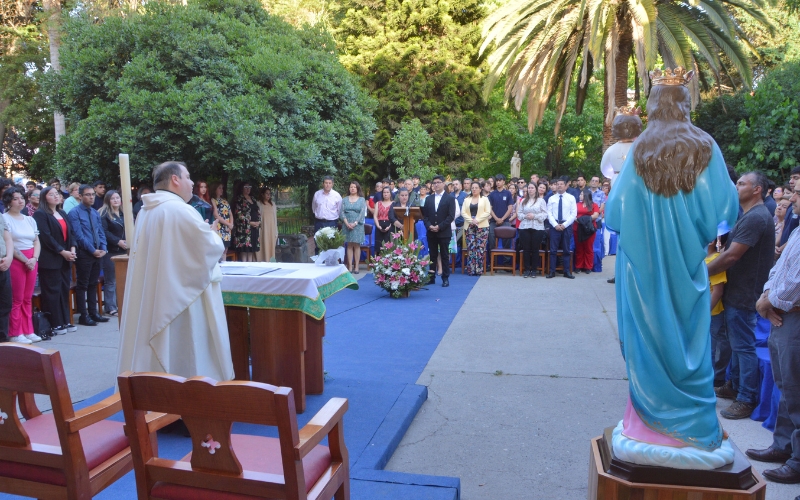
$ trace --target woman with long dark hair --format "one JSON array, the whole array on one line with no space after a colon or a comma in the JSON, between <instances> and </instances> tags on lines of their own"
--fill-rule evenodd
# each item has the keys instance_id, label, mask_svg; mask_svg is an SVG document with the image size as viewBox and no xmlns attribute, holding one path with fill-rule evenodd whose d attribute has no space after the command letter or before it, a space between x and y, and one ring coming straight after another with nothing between
<instances>
[{"instance_id":1,"label":"woman with long dark hair","mask_svg":"<svg viewBox=\"0 0 800 500\"><path fill-rule=\"evenodd\" d=\"M489 219L491 215L491 207L488 199L482 193L486 185L486 181L474 181L471 185L471 196L466 197L462 205L462 214L466 231L465 236L468 253L466 265L467 273L472 276L482 275L485 267L486 250L489 232Z\"/></svg>"},{"instance_id":2,"label":"woman with long dark hair","mask_svg":"<svg viewBox=\"0 0 800 500\"><path fill-rule=\"evenodd\" d=\"M225 196L225 185L221 183L214 184L211 191L214 197L210 200L213 208L213 216L218 224L217 231L223 241L225 251L219 261L225 261L227 251L231 244L232 232L234 226L232 212L230 204Z\"/></svg>"},{"instance_id":3,"label":"woman with long dark hair","mask_svg":"<svg viewBox=\"0 0 800 500\"><path fill-rule=\"evenodd\" d=\"M390 186L385 186L382 190L382 199L376 203L373 212L373 217L376 223L375 232L374 255L379 255L383 244L390 239L391 229L396 219L394 215L394 211L392 205L392 195Z\"/></svg>"},{"instance_id":4,"label":"woman with long dark hair","mask_svg":"<svg viewBox=\"0 0 800 500\"><path fill-rule=\"evenodd\" d=\"M38 209L33 216L39 230L39 238L41 245L39 265L39 283L41 291L41 309L48 314L54 335L77 331L77 327L71 323L72 319L69 315L69 308L71 276L71 265L77 259L76 246L72 232L67 220L67 213L59 207L63 199L61 193L55 187L46 187L41 192L41 202Z\"/></svg>"},{"instance_id":5,"label":"woman with long dark hair","mask_svg":"<svg viewBox=\"0 0 800 500\"><path fill-rule=\"evenodd\" d=\"M251 182L245 182L237 185L238 196L235 197L233 246L240 256L240 260L246 262L251 262L255 260L255 252L259 251L260 246L259 229L261 224L259 208L255 199L251 196L253 185Z\"/></svg>"},{"instance_id":6,"label":"woman with long dark hair","mask_svg":"<svg viewBox=\"0 0 800 500\"><path fill-rule=\"evenodd\" d=\"M523 251L525 278L535 278L536 270L540 248L545 235L544 222L547 218L547 206L543 198L540 194L539 186L529 183L525 195L517 204L517 217L520 222L519 227L519 241Z\"/></svg>"},{"instance_id":7,"label":"woman with long dark hair","mask_svg":"<svg viewBox=\"0 0 800 500\"><path fill-rule=\"evenodd\" d=\"M573 225L573 233L575 236L575 267L578 273L582 271L587 274L591 273L594 266L594 251L593 247L596 236L596 232L592 232L586 239L581 240L579 230L580 218L584 216L590 217L593 225L599 216L600 207L593 201L591 189L586 188L581 191L577 206L577 216L576 221Z\"/></svg>"},{"instance_id":8,"label":"woman with long dark hair","mask_svg":"<svg viewBox=\"0 0 800 500\"><path fill-rule=\"evenodd\" d=\"M108 251L102 258L102 264L104 279L104 311L111 316L117 316L115 264L111 261L111 257L125 254L129 247L125 237L124 219L121 210L121 197L118 191L110 190L105 194L103 206L98 211L106 238Z\"/></svg>"},{"instance_id":9,"label":"woman with long dark hair","mask_svg":"<svg viewBox=\"0 0 800 500\"><path fill-rule=\"evenodd\" d=\"M12 307L9 317L9 339L14 342L29 344L43 340L33 331L32 316L32 297L37 275L38 263L40 248L37 225L34 219L21 213L25 207L24 190L17 186L7 188L3 195L3 202L7 211L4 215L6 226L12 237L14 244L13 252L14 258L9 269L12 287Z\"/></svg>"},{"instance_id":10,"label":"woman with long dark hair","mask_svg":"<svg viewBox=\"0 0 800 500\"><path fill-rule=\"evenodd\" d=\"M364 241L365 236L364 225L366 214L366 204L360 184L354 180L349 183L348 190L348 196L344 197L342 201L342 208L340 218L345 239L346 252L345 257L345 265L354 275L359 273L361 245Z\"/></svg>"}]
</instances>

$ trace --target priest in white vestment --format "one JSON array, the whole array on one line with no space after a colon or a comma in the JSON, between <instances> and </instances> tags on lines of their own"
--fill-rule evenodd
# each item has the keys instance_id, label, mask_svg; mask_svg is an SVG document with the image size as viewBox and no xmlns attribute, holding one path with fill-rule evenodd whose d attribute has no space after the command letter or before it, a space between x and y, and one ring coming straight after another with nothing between
<instances>
[{"instance_id":1,"label":"priest in white vestment","mask_svg":"<svg viewBox=\"0 0 800 500\"><path fill-rule=\"evenodd\" d=\"M154 168L153 177L156 193L142 195L143 206L136 219L134 240L131 250L122 309L121 340L117 374L128 370L136 372L164 372L184 377L207 376L219 381L233 380L234 376L228 332L221 288L222 275L218 263L224 249L222 240L187 202L192 196L193 183L184 164L176 162L166 162Z\"/></svg>"}]
</instances>

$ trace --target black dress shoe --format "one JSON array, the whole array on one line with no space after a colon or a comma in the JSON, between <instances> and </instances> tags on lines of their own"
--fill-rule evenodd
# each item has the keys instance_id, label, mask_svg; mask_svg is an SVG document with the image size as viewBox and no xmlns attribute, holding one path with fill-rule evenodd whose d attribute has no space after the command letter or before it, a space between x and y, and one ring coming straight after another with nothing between
<instances>
[{"instance_id":1,"label":"black dress shoe","mask_svg":"<svg viewBox=\"0 0 800 500\"><path fill-rule=\"evenodd\" d=\"M615 277L611 277L613 278L607 280L607 283L614 284L615 282Z\"/></svg>"},{"instance_id":2,"label":"black dress shoe","mask_svg":"<svg viewBox=\"0 0 800 500\"><path fill-rule=\"evenodd\" d=\"M443 277L442 282L442 287L449 287L449 279L445 277Z\"/></svg>"},{"instance_id":3,"label":"black dress shoe","mask_svg":"<svg viewBox=\"0 0 800 500\"><path fill-rule=\"evenodd\" d=\"M89 317L85 317L81 316L78 323L81 325L86 326L96 326L98 322L96 322Z\"/></svg>"},{"instance_id":4,"label":"black dress shoe","mask_svg":"<svg viewBox=\"0 0 800 500\"><path fill-rule=\"evenodd\" d=\"M584 272L586 274L591 274L592 272L592 270L590 269L585 269Z\"/></svg>"},{"instance_id":5,"label":"black dress shoe","mask_svg":"<svg viewBox=\"0 0 800 500\"><path fill-rule=\"evenodd\" d=\"M99 315L90 315L90 317L93 321L101 323L108 322L109 320L110 319Z\"/></svg>"},{"instance_id":6,"label":"black dress shoe","mask_svg":"<svg viewBox=\"0 0 800 500\"><path fill-rule=\"evenodd\" d=\"M754 460L762 462L784 463L791 457L791 453L786 453L773 449L771 446L770 448L758 450L756 449L749 449L745 452L748 457Z\"/></svg>"},{"instance_id":7,"label":"black dress shoe","mask_svg":"<svg viewBox=\"0 0 800 500\"><path fill-rule=\"evenodd\" d=\"M766 470L761 474L770 481L787 484L800 484L800 472L796 471L788 465L784 465L776 469Z\"/></svg>"},{"instance_id":8,"label":"black dress shoe","mask_svg":"<svg viewBox=\"0 0 800 500\"><path fill-rule=\"evenodd\" d=\"M556 273L551 271L546 277L547 279L554 278Z\"/></svg>"},{"instance_id":9,"label":"black dress shoe","mask_svg":"<svg viewBox=\"0 0 800 500\"><path fill-rule=\"evenodd\" d=\"M566 272L565 271L564 277L570 279L574 279L575 277L572 273Z\"/></svg>"}]
</instances>

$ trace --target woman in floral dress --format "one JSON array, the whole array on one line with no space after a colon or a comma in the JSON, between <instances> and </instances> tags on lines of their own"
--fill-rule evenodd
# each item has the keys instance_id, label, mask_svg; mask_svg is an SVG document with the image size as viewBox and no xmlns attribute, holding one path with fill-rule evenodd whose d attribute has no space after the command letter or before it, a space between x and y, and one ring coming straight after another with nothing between
<instances>
[{"instance_id":1,"label":"woman in floral dress","mask_svg":"<svg viewBox=\"0 0 800 500\"><path fill-rule=\"evenodd\" d=\"M214 198L211 199L214 219L218 222L218 227L217 231L223 241L225 250L221 258L221 262L225 260L225 255L231 243L231 232L234 226L232 216L230 204L224 196L224 192L225 186L219 182L210 192L214 193Z\"/></svg>"},{"instance_id":2,"label":"woman in floral dress","mask_svg":"<svg viewBox=\"0 0 800 500\"><path fill-rule=\"evenodd\" d=\"M256 200L251 196L252 186L251 182L245 182L240 195L236 199L234 214L235 219L234 224L234 249L239 253L241 262L250 262L255 261L255 252L259 251L260 245L259 231L260 225L260 212Z\"/></svg>"},{"instance_id":3,"label":"woman in floral dress","mask_svg":"<svg viewBox=\"0 0 800 500\"><path fill-rule=\"evenodd\" d=\"M488 238L489 218L491 214L491 207L487 197L481 196L481 192L486 186L486 182L473 182L471 186L471 196L465 198L462 208L462 215L465 221L466 233L466 242L468 250L468 255L466 265L468 274L472 276L483 274L485 268L486 248Z\"/></svg>"}]
</instances>

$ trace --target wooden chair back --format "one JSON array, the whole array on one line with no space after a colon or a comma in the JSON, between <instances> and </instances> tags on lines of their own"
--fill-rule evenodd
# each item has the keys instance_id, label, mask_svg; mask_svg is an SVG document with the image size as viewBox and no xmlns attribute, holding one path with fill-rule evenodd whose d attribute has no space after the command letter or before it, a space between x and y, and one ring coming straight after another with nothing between
<instances>
[{"instance_id":1,"label":"wooden chair back","mask_svg":"<svg viewBox=\"0 0 800 500\"><path fill-rule=\"evenodd\" d=\"M306 498L304 471L299 449L301 439L297 424L294 397L290 388L245 381L218 382L206 377L194 377L189 379L167 374L126 372L117 377L133 455L139 499L148 499L154 485L159 481L184 486L212 489L268 498ZM284 477L244 470L232 446L231 430L234 422L273 426L277 426ZM192 450L190 463L161 459L151 447L146 420L148 410L180 416L191 434ZM335 443L330 450L334 456Z\"/></svg>"},{"instance_id":2,"label":"wooden chair back","mask_svg":"<svg viewBox=\"0 0 800 500\"><path fill-rule=\"evenodd\" d=\"M34 346L7 344L0 346L0 429L0 460L21 464L35 475L44 468L63 472L65 485L2 476L0 491L39 498L90 498L133 468L127 443L113 449L111 457L90 471L81 438L80 431L120 411L119 397L114 396L76 412L73 407L59 351L42 349ZM58 446L33 442L19 418L17 408L26 422L39 417L45 418L35 403L34 394L48 395L51 401L53 421L58 437ZM123 435L120 423L119 434Z\"/></svg>"}]
</instances>

